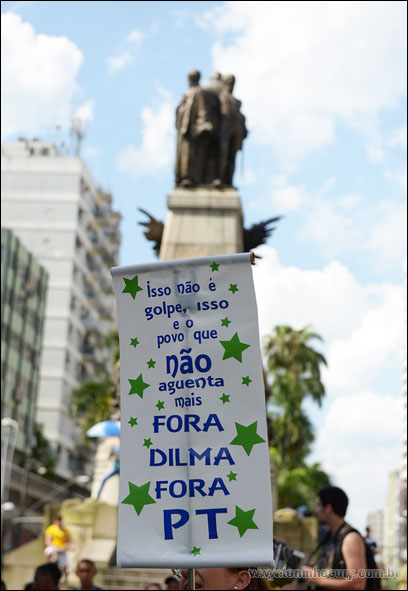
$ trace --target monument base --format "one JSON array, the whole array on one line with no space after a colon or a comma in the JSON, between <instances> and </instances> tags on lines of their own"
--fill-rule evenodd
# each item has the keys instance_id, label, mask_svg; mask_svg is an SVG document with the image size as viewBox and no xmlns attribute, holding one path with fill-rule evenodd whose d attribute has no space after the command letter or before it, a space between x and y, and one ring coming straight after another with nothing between
<instances>
[{"instance_id":1,"label":"monument base","mask_svg":"<svg viewBox=\"0 0 408 591\"><path fill-rule=\"evenodd\" d=\"M222 254L231 254L243 251L243 219L240 196L235 188L218 189L207 187L199 187L197 188L176 188L168 195L167 202L169 211L163 234L159 258L163 260L170 260Z\"/></svg>"}]
</instances>

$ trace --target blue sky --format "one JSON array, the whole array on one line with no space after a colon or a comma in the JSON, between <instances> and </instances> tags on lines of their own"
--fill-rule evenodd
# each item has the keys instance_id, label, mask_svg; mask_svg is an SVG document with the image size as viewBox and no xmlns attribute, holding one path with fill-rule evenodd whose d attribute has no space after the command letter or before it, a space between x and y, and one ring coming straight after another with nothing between
<instances>
[{"instance_id":1,"label":"blue sky","mask_svg":"<svg viewBox=\"0 0 408 591\"><path fill-rule=\"evenodd\" d=\"M254 269L261 333L266 335L275 325L286 323L298 328L310 323L322 336L329 367L324 376L328 394L321 412L308 405L318 435L313 455L351 495L350 520L362 528L368 511L383 507L389 471L400 466L402 364L404 345L404 276L406 232L406 2L110 2L2 2L2 104L3 140L24 136L67 143L69 119L75 114L88 123L81 153L100 186L113 192L114 205L123 214L121 264L155 261L153 251L137 222L145 218L136 209L142 206L164 222L166 215L166 195L174 187L173 170L175 144L174 109L187 88L186 71L197 67L206 83L213 71L236 74L235 95L242 100L250 134L239 157L235 182L240 192L246 225L277 215L285 215L268 245L259 249L263 257Z\"/></svg>"}]
</instances>

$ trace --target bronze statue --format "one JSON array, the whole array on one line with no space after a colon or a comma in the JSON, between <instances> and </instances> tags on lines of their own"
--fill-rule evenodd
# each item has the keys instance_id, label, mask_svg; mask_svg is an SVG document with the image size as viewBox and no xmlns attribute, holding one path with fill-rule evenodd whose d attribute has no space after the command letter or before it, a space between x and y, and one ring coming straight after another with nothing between
<instances>
[{"instance_id":1,"label":"bronze statue","mask_svg":"<svg viewBox=\"0 0 408 591\"><path fill-rule=\"evenodd\" d=\"M250 252L258 246L266 244L267 240L276 228L272 225L280 220L283 216L276 216L276 217L265 220L253 225L249 228L243 228L243 247L244 252ZM260 256L255 254L255 258L261 258Z\"/></svg>"},{"instance_id":2,"label":"bronze statue","mask_svg":"<svg viewBox=\"0 0 408 591\"><path fill-rule=\"evenodd\" d=\"M177 145L175 170L176 178L176 186L189 187L204 185L210 185L215 187L226 186L232 186L232 179L234 171L236 154L242 147L243 140L247 135L245 124L245 119L240 110L241 104L232 94L235 81L235 77L231 75L222 78L221 73L214 73L209 84L203 87L199 86L200 74L196 69L188 73L189 89L178 106L176 112Z\"/></svg>"},{"instance_id":3,"label":"bronze statue","mask_svg":"<svg viewBox=\"0 0 408 591\"><path fill-rule=\"evenodd\" d=\"M157 256L159 256L164 226L163 222L160 221L155 218L145 210L141 208L138 208L140 212L146 215L150 220L146 222L139 222L139 224L144 226L148 229L144 233L145 237L149 240L154 242L153 248Z\"/></svg>"},{"instance_id":4,"label":"bronze statue","mask_svg":"<svg viewBox=\"0 0 408 591\"><path fill-rule=\"evenodd\" d=\"M176 175L176 185L187 187L196 186L202 184L210 184L216 182L219 147L218 143L220 123L220 108L218 95L212 90L199 86L200 74L197 70L192 70L188 75L189 85L190 87L177 108L176 114L177 142L177 147L175 171Z\"/></svg>"},{"instance_id":5,"label":"bronze statue","mask_svg":"<svg viewBox=\"0 0 408 591\"><path fill-rule=\"evenodd\" d=\"M232 95L233 90L235 83L235 77L232 75L228 75L223 78L224 84L224 89L220 94L222 122L220 142L220 164L219 173L223 183L228 186L232 186L232 180L234 172L236 155L238 151L242 149L243 141L247 136L247 130L245 124L245 118L241 112L241 102Z\"/></svg>"}]
</instances>

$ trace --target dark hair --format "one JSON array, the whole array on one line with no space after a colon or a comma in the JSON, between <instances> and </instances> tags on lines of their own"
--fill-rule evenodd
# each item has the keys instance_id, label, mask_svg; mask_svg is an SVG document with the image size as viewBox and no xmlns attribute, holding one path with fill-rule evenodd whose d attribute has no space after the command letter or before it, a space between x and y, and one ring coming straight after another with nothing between
<instances>
[{"instance_id":1,"label":"dark hair","mask_svg":"<svg viewBox=\"0 0 408 591\"><path fill-rule=\"evenodd\" d=\"M330 504L334 512L337 516L345 517L348 505L348 498L345 492L341 489L337 487L333 486L329 486L322 489L318 492L318 496L323 506Z\"/></svg>"},{"instance_id":2,"label":"dark hair","mask_svg":"<svg viewBox=\"0 0 408 591\"><path fill-rule=\"evenodd\" d=\"M95 570L96 570L96 566L94 562L90 559L85 558L78 561L77 566L82 563L86 563L87 564L92 568Z\"/></svg>"},{"instance_id":3,"label":"dark hair","mask_svg":"<svg viewBox=\"0 0 408 591\"><path fill-rule=\"evenodd\" d=\"M43 575L47 574L51 575L51 576L55 582L55 585L57 585L61 577L61 572L58 566L54 563L46 563L37 567L37 568L35 572L35 578L39 575Z\"/></svg>"},{"instance_id":4,"label":"dark hair","mask_svg":"<svg viewBox=\"0 0 408 591\"><path fill-rule=\"evenodd\" d=\"M6 586L3 580L1 580L1 588L2 590L6 590Z\"/></svg>"}]
</instances>

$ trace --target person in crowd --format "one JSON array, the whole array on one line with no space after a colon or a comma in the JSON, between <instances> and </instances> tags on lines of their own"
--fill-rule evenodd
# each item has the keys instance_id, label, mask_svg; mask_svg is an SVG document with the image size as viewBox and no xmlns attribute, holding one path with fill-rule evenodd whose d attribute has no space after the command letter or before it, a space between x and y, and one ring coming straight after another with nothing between
<instances>
[{"instance_id":1,"label":"person in crowd","mask_svg":"<svg viewBox=\"0 0 408 591\"><path fill-rule=\"evenodd\" d=\"M156 583L150 583L143 589L147 590L156 591L160 591L162 590L162 586L160 584Z\"/></svg>"},{"instance_id":2,"label":"person in crowd","mask_svg":"<svg viewBox=\"0 0 408 591\"><path fill-rule=\"evenodd\" d=\"M114 476L120 474L120 446L114 446L111 451L110 458L114 458L114 463L108 471L104 476L100 484L99 489L97 495L98 500L101 496L102 491L107 481Z\"/></svg>"},{"instance_id":3,"label":"person in crowd","mask_svg":"<svg viewBox=\"0 0 408 591\"><path fill-rule=\"evenodd\" d=\"M243 567L241 568L199 568L195 569L195 582L196 588L203 590L261 590L265 591L270 589L267 579L264 577L251 577L250 571L256 571L256 568ZM189 589L188 576L188 569L181 569L181 589L185 590Z\"/></svg>"},{"instance_id":4,"label":"person in crowd","mask_svg":"<svg viewBox=\"0 0 408 591\"><path fill-rule=\"evenodd\" d=\"M32 582L28 582L24 587L24 591L30 591L35 590L35 584L33 580Z\"/></svg>"},{"instance_id":5,"label":"person in crowd","mask_svg":"<svg viewBox=\"0 0 408 591\"><path fill-rule=\"evenodd\" d=\"M35 572L34 581L34 589L40 591L53 591L58 590L58 587L61 576L61 572L56 563L52 562L38 566Z\"/></svg>"},{"instance_id":6,"label":"person in crowd","mask_svg":"<svg viewBox=\"0 0 408 591\"><path fill-rule=\"evenodd\" d=\"M316 516L321 524L326 524L329 528L328 533L320 543L315 552L319 552L316 567L307 565L302 568L302 578L314 584L317 589L334 590L362 590L366 588L366 577L364 572L367 568L365 542L361 535L345 521L345 517L348 505L348 497L342 489L332 486L321 489L318 493ZM322 571L326 572L328 576L323 576Z\"/></svg>"},{"instance_id":7,"label":"person in crowd","mask_svg":"<svg viewBox=\"0 0 408 591\"><path fill-rule=\"evenodd\" d=\"M61 569L65 581L68 573L68 565L67 550L70 545L70 532L63 525L61 516L57 515L54 520L53 524L48 527L45 531L45 558L46 562L56 562Z\"/></svg>"},{"instance_id":8,"label":"person in crowd","mask_svg":"<svg viewBox=\"0 0 408 591\"><path fill-rule=\"evenodd\" d=\"M164 582L166 591L167 590L171 590L178 591L180 590L180 580L176 577L173 575L171 575L166 578Z\"/></svg>"},{"instance_id":9,"label":"person in crowd","mask_svg":"<svg viewBox=\"0 0 408 591\"><path fill-rule=\"evenodd\" d=\"M366 543L370 548L374 556L378 551L377 543L375 539L371 534L371 530L369 526L367 526L366 529L366 534L364 538Z\"/></svg>"},{"instance_id":10,"label":"person in crowd","mask_svg":"<svg viewBox=\"0 0 408 591\"><path fill-rule=\"evenodd\" d=\"M1 591L4 591L2 590L6 591L6 586L3 580L1 580Z\"/></svg>"},{"instance_id":11,"label":"person in crowd","mask_svg":"<svg viewBox=\"0 0 408 591\"><path fill-rule=\"evenodd\" d=\"M70 587L70 589L76 589L82 591L88 591L101 590L101 587L94 584L93 579L96 575L97 572L95 564L92 560L84 558L80 560L77 564L76 570L76 574L80 580L81 587Z\"/></svg>"}]
</instances>

